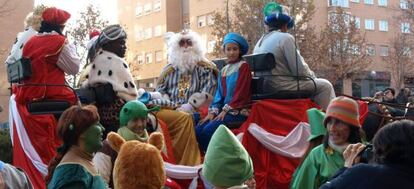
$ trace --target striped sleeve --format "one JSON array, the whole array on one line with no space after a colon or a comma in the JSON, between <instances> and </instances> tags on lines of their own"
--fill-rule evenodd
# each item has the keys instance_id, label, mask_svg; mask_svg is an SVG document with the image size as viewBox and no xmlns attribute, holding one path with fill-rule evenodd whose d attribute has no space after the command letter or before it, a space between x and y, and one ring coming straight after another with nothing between
<instances>
[{"instance_id":1,"label":"striped sleeve","mask_svg":"<svg viewBox=\"0 0 414 189\"><path fill-rule=\"evenodd\" d=\"M78 74L81 61L76 52L76 49L74 45L72 44L65 44L62 49L62 50L59 55L59 60L58 58L57 66L61 69L66 73L72 75Z\"/></svg>"},{"instance_id":2,"label":"striped sleeve","mask_svg":"<svg viewBox=\"0 0 414 189\"><path fill-rule=\"evenodd\" d=\"M200 78L201 78L201 84L200 86L201 92L205 92L210 94L213 96L214 96L217 86L217 75L215 74L213 69L207 68L203 68L202 74Z\"/></svg>"},{"instance_id":3,"label":"striped sleeve","mask_svg":"<svg viewBox=\"0 0 414 189\"><path fill-rule=\"evenodd\" d=\"M160 92L162 94L166 94L171 95L169 94L168 93L168 85L169 75L171 71L170 71L172 67L169 65L167 65L163 70L160 75L160 76L157 81L156 91Z\"/></svg>"}]
</instances>

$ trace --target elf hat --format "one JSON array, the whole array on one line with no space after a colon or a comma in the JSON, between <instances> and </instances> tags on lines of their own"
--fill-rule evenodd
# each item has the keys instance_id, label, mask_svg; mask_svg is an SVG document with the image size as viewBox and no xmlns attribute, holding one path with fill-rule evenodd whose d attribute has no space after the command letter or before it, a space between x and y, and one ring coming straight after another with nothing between
<instances>
[{"instance_id":1,"label":"elf hat","mask_svg":"<svg viewBox=\"0 0 414 189\"><path fill-rule=\"evenodd\" d=\"M327 131L323 123L325 118L325 113L315 108L310 108L312 109L307 110L308 121L311 129L311 135L308 139L308 141L310 141L320 136L324 136L325 135Z\"/></svg>"},{"instance_id":2,"label":"elf hat","mask_svg":"<svg viewBox=\"0 0 414 189\"><path fill-rule=\"evenodd\" d=\"M224 125L220 125L213 135L209 144L205 157L202 173L205 176L206 180L215 186L220 187L229 187L243 184L247 180L253 177L253 164L251 159L248 153L232 132Z\"/></svg>"}]
</instances>

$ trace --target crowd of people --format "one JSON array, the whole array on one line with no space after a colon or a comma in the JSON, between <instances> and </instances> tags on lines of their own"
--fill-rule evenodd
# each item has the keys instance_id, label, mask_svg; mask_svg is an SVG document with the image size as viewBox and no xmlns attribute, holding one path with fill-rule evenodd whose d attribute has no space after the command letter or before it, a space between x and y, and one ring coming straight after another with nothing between
<instances>
[{"instance_id":1,"label":"crowd of people","mask_svg":"<svg viewBox=\"0 0 414 189\"><path fill-rule=\"evenodd\" d=\"M158 78L156 90L160 95L150 102L142 101L125 58L127 34L121 25L111 25L99 32L95 32L88 47L88 66L84 69L82 88L87 89L110 85L109 93L105 90L97 96L106 98L91 105L80 104L73 91L58 85L65 85L65 74L75 74L79 72L80 62L74 47L63 34L65 23L71 17L68 12L52 7L43 7L31 13L25 31L20 34L6 63L11 65L23 57L31 60L33 74L18 85L14 85L10 101L11 135L13 143L13 166L1 162L0 171L6 187L65 189L63 188L128 188L126 183L134 182L134 188L181 188L167 176L162 161L188 167L201 166L199 172L206 188L256 188L253 161L239 140L225 125L246 120L248 116L244 110L250 105L251 91L250 85L252 77L250 65L242 58L249 50L249 44L240 33L228 33L223 40L223 52L227 58L225 66L220 70L206 58L204 49L197 33L187 30L169 35L166 39L168 62ZM398 121L380 129L373 141L374 164L355 165L359 160L359 153L365 149L365 140L359 119L358 103L354 100L346 97L336 97L331 82L318 78L308 66L296 47L294 37L287 31L294 26L294 20L286 13L286 8L276 3L269 3L273 11L264 15L268 30L255 46L253 53L272 53L277 63L270 73L277 75L303 76L315 80L303 79L298 83L302 89L311 89L316 83L316 91L311 98L326 112L319 127L311 126L319 131L314 138L324 137L303 159L293 176L290 187L299 189L310 188L386 188L391 185L406 188L414 187L412 170L407 167L413 166L414 121ZM26 110L27 103L43 100L65 100L72 105L57 119L52 115L32 115ZM181 111L180 106L189 103L196 93L204 93L207 99L214 99L209 103L207 114L196 120L198 114ZM265 90L274 92L280 90L296 90L298 81L273 77L264 81ZM157 155L149 156L128 152L127 148ZM389 93L395 94L394 89L384 90L382 98L388 100ZM137 167L146 164L147 169L141 171ZM155 128L150 136L148 129ZM377 178L387 178L376 182ZM42 84L34 86L24 84ZM367 175L373 179L364 179Z\"/></svg>"}]
</instances>

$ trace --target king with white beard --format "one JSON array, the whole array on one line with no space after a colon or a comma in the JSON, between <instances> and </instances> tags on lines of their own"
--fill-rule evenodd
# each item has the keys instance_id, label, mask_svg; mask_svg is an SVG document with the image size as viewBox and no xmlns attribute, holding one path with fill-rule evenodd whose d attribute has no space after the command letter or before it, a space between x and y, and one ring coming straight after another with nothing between
<instances>
[{"instance_id":1,"label":"king with white beard","mask_svg":"<svg viewBox=\"0 0 414 189\"><path fill-rule=\"evenodd\" d=\"M167 43L168 63L164 68L157 82L156 90L163 95L167 95L173 103L180 105L187 103L190 96L197 92L205 92L211 95L214 95L217 85L217 77L218 71L214 64L208 61L205 57L205 51L201 44L199 35L191 31L185 31L178 33L167 33L166 38ZM194 129L194 122L191 114L178 111L163 109L157 113L157 117L167 123L174 146L174 154L178 164L187 165L195 165L200 164L200 155Z\"/></svg>"}]
</instances>

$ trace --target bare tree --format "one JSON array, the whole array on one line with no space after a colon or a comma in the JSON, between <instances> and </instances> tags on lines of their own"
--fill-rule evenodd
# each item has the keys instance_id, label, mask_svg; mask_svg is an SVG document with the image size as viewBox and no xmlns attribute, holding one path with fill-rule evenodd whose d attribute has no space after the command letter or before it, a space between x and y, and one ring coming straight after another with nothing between
<instances>
[{"instance_id":1,"label":"bare tree","mask_svg":"<svg viewBox=\"0 0 414 189\"><path fill-rule=\"evenodd\" d=\"M402 33L396 35L393 39L390 40L390 43L388 55L383 57L384 60L387 64L387 68L389 68L393 80L395 85L395 88L400 89L404 87L405 77L414 71L414 61L412 60L411 53L414 47L414 42L412 34L400 34Z\"/></svg>"},{"instance_id":2,"label":"bare tree","mask_svg":"<svg viewBox=\"0 0 414 189\"><path fill-rule=\"evenodd\" d=\"M86 65L87 54L87 50L86 45L89 40L89 33L92 29L96 29L101 30L108 25L108 21L102 19L100 10L90 4L86 8L86 10L80 13L81 15L79 19L77 19L73 25L68 26L67 32L67 36L72 40L78 54L81 58L82 63L81 68ZM66 78L68 82L72 87L76 87L79 74L73 76L67 76Z\"/></svg>"},{"instance_id":3,"label":"bare tree","mask_svg":"<svg viewBox=\"0 0 414 189\"><path fill-rule=\"evenodd\" d=\"M330 13L327 26L320 32L318 39L317 46L314 46L317 50L314 58L315 62L308 62L313 70L317 70L319 74L331 81L334 84L343 79L351 78L353 74L357 73L363 70L371 64L372 60L369 54L371 49L366 45L365 36L357 27L355 20L341 8L337 7L334 12Z\"/></svg>"},{"instance_id":4,"label":"bare tree","mask_svg":"<svg viewBox=\"0 0 414 189\"><path fill-rule=\"evenodd\" d=\"M213 17L214 21L212 32L216 39L216 44L213 55L217 56L221 56L221 46L223 38L228 31L233 32L237 32L243 35L247 40L250 47L249 52L252 52L253 48L262 35L265 31L263 8L267 3L272 1L266 0L235 0L231 6L231 10L227 9L216 11ZM290 15L296 20L295 29L290 31L298 40L298 47L302 47L302 43L307 43L303 46L308 46L309 41L307 36L312 36L314 33L312 28L307 25L315 11L315 8L312 0L304 2L303 0L282 0L278 2L289 7L290 9ZM307 51L308 48L303 48L302 51ZM311 53L305 53L306 54L313 54ZM227 7L226 5L222 7Z\"/></svg>"}]
</instances>

